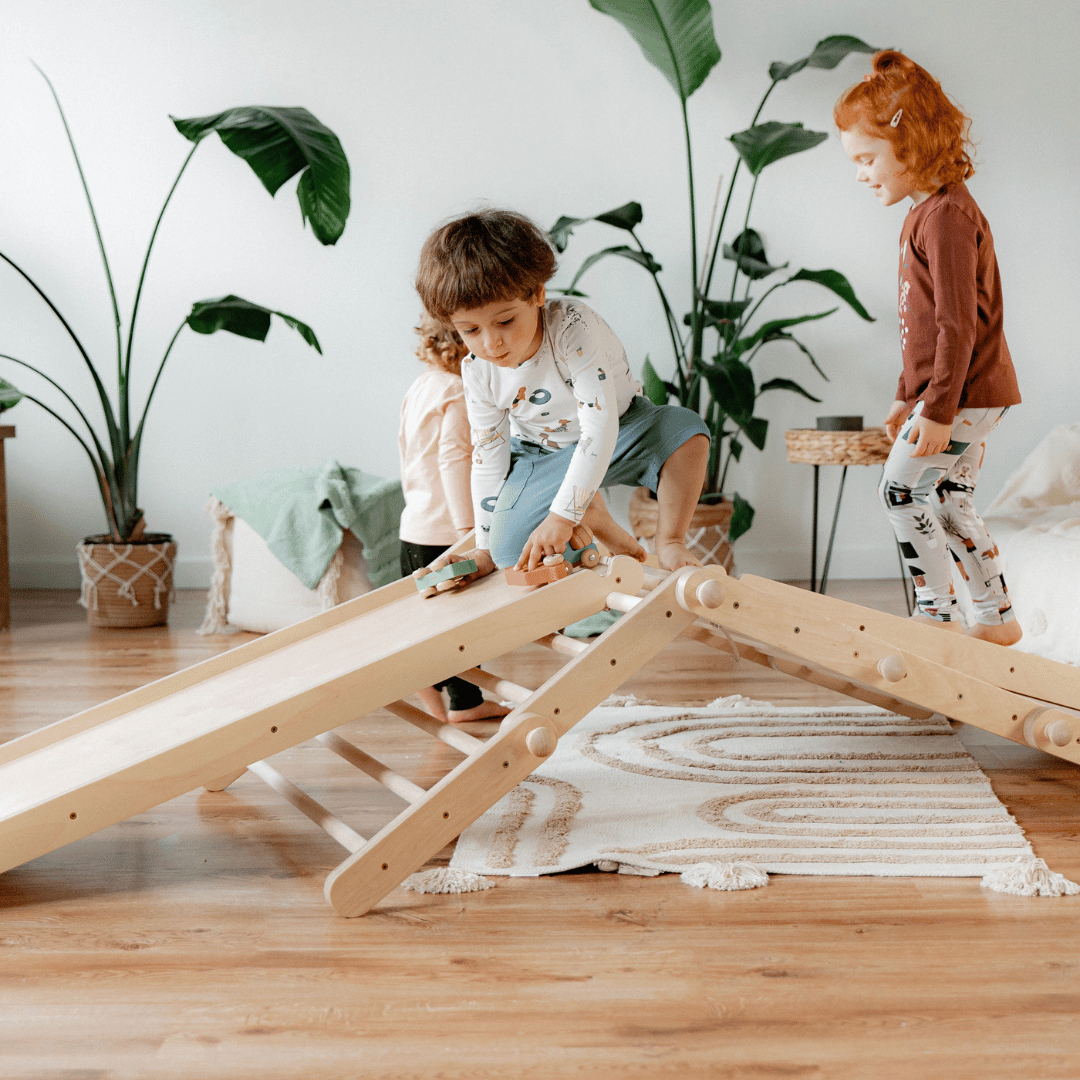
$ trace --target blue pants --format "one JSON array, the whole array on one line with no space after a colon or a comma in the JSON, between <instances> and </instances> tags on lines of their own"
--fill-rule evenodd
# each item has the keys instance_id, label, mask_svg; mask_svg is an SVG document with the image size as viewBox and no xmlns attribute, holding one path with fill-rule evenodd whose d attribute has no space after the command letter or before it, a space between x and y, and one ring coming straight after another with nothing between
<instances>
[{"instance_id":1,"label":"blue pants","mask_svg":"<svg viewBox=\"0 0 1080 1080\"><path fill-rule=\"evenodd\" d=\"M531 533L545 518L564 478L577 444L553 450L514 438L511 442L511 469L500 491L493 514L490 538L490 552L497 566L503 568L515 565ZM612 459L601 486L622 484L647 487L655 491L660 471L670 455L696 434L709 434L703 418L691 410L676 406L657 406L642 396L636 396L619 420L619 433Z\"/></svg>"}]
</instances>

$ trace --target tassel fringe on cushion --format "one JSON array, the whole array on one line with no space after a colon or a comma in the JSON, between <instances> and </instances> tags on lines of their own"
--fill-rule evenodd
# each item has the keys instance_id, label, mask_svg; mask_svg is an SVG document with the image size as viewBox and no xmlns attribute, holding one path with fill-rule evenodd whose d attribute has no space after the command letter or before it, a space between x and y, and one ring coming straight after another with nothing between
<instances>
[{"instance_id":1,"label":"tassel fringe on cushion","mask_svg":"<svg viewBox=\"0 0 1080 1080\"><path fill-rule=\"evenodd\" d=\"M695 865L680 875L684 883L700 888L710 888L725 891L735 891L767 886L769 882L768 874L755 865L745 862L726 862L718 863L703 862Z\"/></svg>"},{"instance_id":2,"label":"tassel fringe on cushion","mask_svg":"<svg viewBox=\"0 0 1080 1080\"><path fill-rule=\"evenodd\" d=\"M226 528L232 516L232 511L212 495L205 510L213 520L211 540L211 552L214 570L203 623L197 632L201 635L224 633L228 628L227 618L229 601L231 566L226 541Z\"/></svg>"},{"instance_id":3,"label":"tassel fringe on cushion","mask_svg":"<svg viewBox=\"0 0 1080 1080\"><path fill-rule=\"evenodd\" d=\"M1045 861L1032 855L1019 856L1014 863L990 872L982 878L981 885L989 890L1020 896L1050 896L1073 895L1080 893L1080 886L1048 868Z\"/></svg>"},{"instance_id":4,"label":"tassel fringe on cushion","mask_svg":"<svg viewBox=\"0 0 1080 1080\"><path fill-rule=\"evenodd\" d=\"M421 893L461 893L486 890L492 888L493 884L489 879L473 873L454 868L445 867L415 873L402 882L403 888Z\"/></svg>"}]
</instances>

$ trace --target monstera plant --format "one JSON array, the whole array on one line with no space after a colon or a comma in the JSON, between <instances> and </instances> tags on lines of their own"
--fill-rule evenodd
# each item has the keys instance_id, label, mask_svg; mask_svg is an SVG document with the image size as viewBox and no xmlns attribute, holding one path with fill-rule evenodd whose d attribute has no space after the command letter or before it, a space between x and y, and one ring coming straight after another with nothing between
<instances>
[{"instance_id":1,"label":"monstera plant","mask_svg":"<svg viewBox=\"0 0 1080 1080\"><path fill-rule=\"evenodd\" d=\"M701 502L708 504L730 499L733 504L729 532L732 541L750 528L755 510L745 498L727 489L729 466L740 460L748 443L760 450L765 446L769 421L758 414L759 398L773 391L790 391L816 402L821 400L794 379L784 376L758 381L753 362L765 346L778 346L806 359L821 378L827 378L808 348L791 330L796 326L831 316L838 308L765 319L767 301L773 305L781 289L798 282L809 282L830 291L863 319L872 320L844 276L833 269L788 271L789 263L775 264L768 256L762 236L749 225L761 173L771 164L821 144L828 134L805 129L800 122L759 121L768 98L777 84L806 68L833 69L851 52L871 53L877 50L857 38L844 35L825 38L806 56L792 63L774 62L769 69L770 82L747 128L729 137L736 155L721 209L722 182L717 187L712 220L703 246L699 245L698 213L687 102L722 57L715 40L710 0L588 0L593 8L618 20L639 44L646 58L663 73L680 100L689 196L689 266L693 268L691 295L677 307L668 296L661 275L662 268L638 236L644 210L634 201L589 218L561 216L549 232L557 250L565 251L574 228L591 219L627 233L631 242L600 249L585 259L564 292L582 296L577 287L583 275L599 261L613 255L636 262L650 275L656 289L673 354L674 368L665 378L646 357L642 368L645 393L657 404L672 402L697 410L708 423L713 446ZM742 212L733 209L733 195L743 166L751 176ZM720 289L714 285L720 257L731 269ZM758 283L768 284L758 297L751 294ZM728 232L729 214L733 220L733 237Z\"/></svg>"},{"instance_id":2,"label":"monstera plant","mask_svg":"<svg viewBox=\"0 0 1080 1080\"><path fill-rule=\"evenodd\" d=\"M42 71L60 113L90 211L111 302L110 320L115 324L115 367L111 390L106 384L107 370L93 360L71 324L36 281L8 255L0 251L0 258L19 273L58 319L89 371L103 418L95 427L84 408L40 366L28 360L0 353L0 358L37 374L54 397L54 404L3 381L0 396L9 405L21 396L43 407L74 436L90 460L105 514L109 538L117 543L141 539L145 524L138 497L139 463L147 416L169 355L185 327L202 335L222 330L263 342L275 314L321 354L314 330L294 317L233 295L197 301L180 323L159 361L146 398L133 406L131 391L136 323L150 259L160 224L179 182L199 146L215 131L228 149L247 162L271 196L290 178L300 173L297 191L302 217L323 245L332 245L341 237L350 208L349 166L337 136L305 109L254 106L229 109L212 116L190 119L171 118L179 134L192 143L153 227L127 322L122 319L111 270L94 207L71 132L55 89Z\"/></svg>"}]
</instances>

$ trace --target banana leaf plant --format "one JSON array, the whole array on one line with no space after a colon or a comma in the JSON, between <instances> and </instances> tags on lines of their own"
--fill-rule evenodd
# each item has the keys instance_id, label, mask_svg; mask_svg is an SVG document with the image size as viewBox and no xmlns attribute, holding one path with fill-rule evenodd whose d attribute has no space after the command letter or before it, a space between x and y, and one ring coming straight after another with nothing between
<instances>
[{"instance_id":1,"label":"banana leaf plant","mask_svg":"<svg viewBox=\"0 0 1080 1080\"><path fill-rule=\"evenodd\" d=\"M788 271L789 263L772 264L760 234L750 227L750 216L760 176L768 165L821 144L828 134L805 129L800 122L758 121L774 87L805 68L834 69L849 53L878 51L858 38L842 35L825 38L806 56L792 63L774 62L769 69L770 83L747 128L729 137L737 154L718 221L721 181L703 250L699 245L692 148L687 102L720 59L709 0L588 0L593 8L619 21L640 46L647 60L660 70L679 97L684 134L690 220L689 238L693 288L681 319L664 289L660 265L638 237L644 209L635 201L588 218L560 216L549 232L556 249L564 252L575 227L594 220L627 233L631 242L613 245L587 256L563 293L583 297L577 286L583 275L599 261L614 255L637 263L653 278L674 356L674 371L664 379L646 356L643 365L644 393L656 404L674 403L694 409L706 419L713 442L701 502L714 503L729 497L735 504L729 534L732 541L750 529L755 509L738 492L726 493L730 464L740 461L747 442L762 451L766 443L768 420L757 414L760 397L773 391L790 391L815 402L821 400L794 379L782 376L758 382L752 363L765 346L780 343L804 357L821 378L828 379L809 350L791 331L796 326L829 317L838 309L761 320L763 304L782 288L797 282L809 282L827 289L865 320L873 321L842 274L832 269ZM733 212L732 201L740 166L745 166L752 179L742 214ZM714 294L714 276L720 256L730 264L730 280ZM750 294L755 285L772 277L773 282L756 298ZM735 235L726 240L730 212Z\"/></svg>"},{"instance_id":2,"label":"banana leaf plant","mask_svg":"<svg viewBox=\"0 0 1080 1080\"><path fill-rule=\"evenodd\" d=\"M74 436L90 459L104 508L109 537L116 543L140 538L145 527L143 511L138 506L139 459L147 416L168 357L185 326L202 335L221 330L264 342L274 314L321 354L321 348L313 330L300 320L233 295L196 302L168 343L136 420L130 395L135 327L150 258L162 218L196 149L215 131L226 146L248 164L272 197L288 179L300 173L297 192L302 217L322 244L331 246L341 237L350 208L350 169L338 137L304 108L238 107L207 117L171 120L180 134L193 144L182 164L153 227L125 330L99 224L75 143L57 93L46 75L41 71L59 111L87 201L110 296L116 350L115 399L111 397L102 374L66 318L32 277L3 251L0 257L30 285L61 323L90 372L103 415L104 431L96 428L76 400L41 368L23 359L0 353L2 359L33 371L67 402L67 417L36 396L0 379L0 404L13 405L21 396L36 403L57 419Z\"/></svg>"}]
</instances>

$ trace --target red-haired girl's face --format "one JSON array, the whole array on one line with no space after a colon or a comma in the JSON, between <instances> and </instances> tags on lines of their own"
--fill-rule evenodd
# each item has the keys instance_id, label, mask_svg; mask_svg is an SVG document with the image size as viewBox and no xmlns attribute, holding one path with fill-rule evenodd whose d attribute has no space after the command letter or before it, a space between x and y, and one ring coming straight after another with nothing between
<instances>
[{"instance_id":1,"label":"red-haired girl's face","mask_svg":"<svg viewBox=\"0 0 1080 1080\"><path fill-rule=\"evenodd\" d=\"M849 158L857 167L856 180L867 184L883 206L891 206L909 197L917 204L929 196L928 192L918 190L903 163L897 158L890 140L873 135L858 125L840 133L841 142Z\"/></svg>"}]
</instances>

